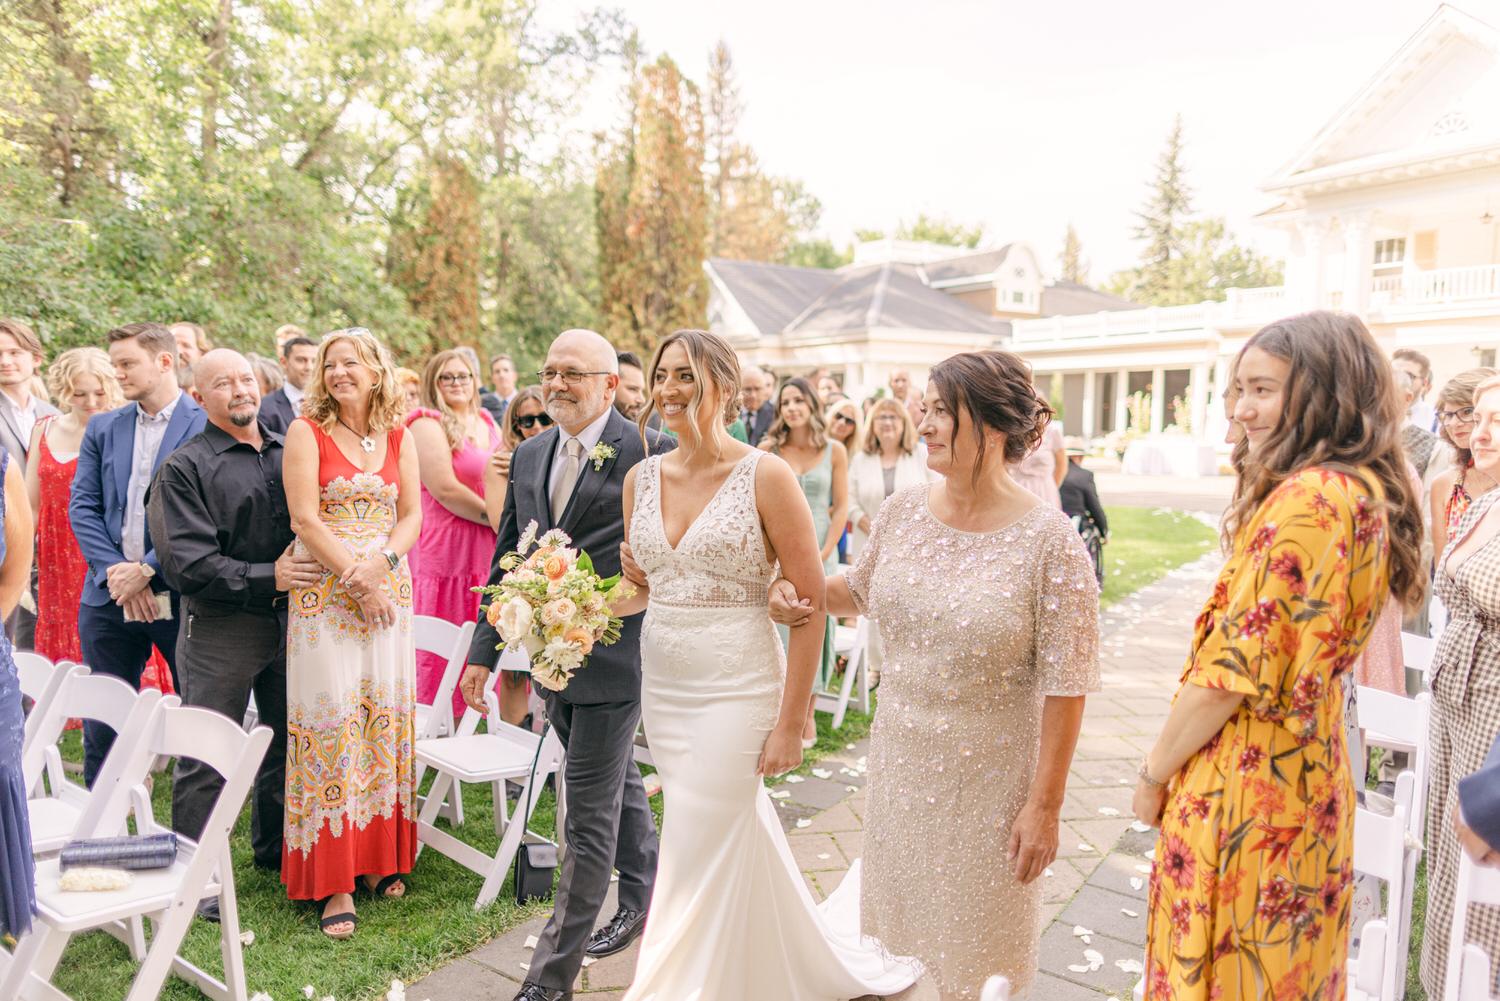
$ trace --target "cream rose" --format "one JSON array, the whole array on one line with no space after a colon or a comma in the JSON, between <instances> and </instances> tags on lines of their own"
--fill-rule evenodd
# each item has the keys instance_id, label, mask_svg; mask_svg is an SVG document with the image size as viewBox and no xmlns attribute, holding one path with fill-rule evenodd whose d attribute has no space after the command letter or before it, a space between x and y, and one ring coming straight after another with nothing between
<instances>
[{"instance_id":1,"label":"cream rose","mask_svg":"<svg viewBox=\"0 0 1500 1001\"><path fill-rule=\"evenodd\" d=\"M501 635L507 643L512 643L531 631L534 612L533 606L523 597L517 596L506 602L500 612L498 626Z\"/></svg>"},{"instance_id":2,"label":"cream rose","mask_svg":"<svg viewBox=\"0 0 1500 1001\"><path fill-rule=\"evenodd\" d=\"M571 675L565 672L560 674L552 667L544 662L539 662L533 666L531 674L533 681L539 685L551 691L561 691L566 687Z\"/></svg>"},{"instance_id":3,"label":"cream rose","mask_svg":"<svg viewBox=\"0 0 1500 1001\"><path fill-rule=\"evenodd\" d=\"M553 599L542 607L542 621L549 626L568 622L577 612L577 604L571 599L564 596Z\"/></svg>"}]
</instances>

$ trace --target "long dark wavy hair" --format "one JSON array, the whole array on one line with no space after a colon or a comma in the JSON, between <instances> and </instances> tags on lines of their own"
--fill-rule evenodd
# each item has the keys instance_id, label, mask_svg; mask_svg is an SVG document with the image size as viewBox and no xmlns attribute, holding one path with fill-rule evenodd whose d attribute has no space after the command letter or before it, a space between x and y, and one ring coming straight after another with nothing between
<instances>
[{"instance_id":1,"label":"long dark wavy hair","mask_svg":"<svg viewBox=\"0 0 1500 1001\"><path fill-rule=\"evenodd\" d=\"M1261 329L1247 343L1241 354L1256 347L1287 363L1290 372L1284 398L1284 416L1260 447L1247 453L1225 523L1226 541L1231 542L1269 495L1285 480L1313 466L1358 477L1370 489L1365 473L1374 477L1384 494L1390 557L1389 585L1392 595L1409 606L1422 601L1427 579L1419 558L1423 533L1421 508L1411 483L1401 442L1403 406L1387 359L1362 321L1350 314L1316 311L1281 319Z\"/></svg>"}]
</instances>

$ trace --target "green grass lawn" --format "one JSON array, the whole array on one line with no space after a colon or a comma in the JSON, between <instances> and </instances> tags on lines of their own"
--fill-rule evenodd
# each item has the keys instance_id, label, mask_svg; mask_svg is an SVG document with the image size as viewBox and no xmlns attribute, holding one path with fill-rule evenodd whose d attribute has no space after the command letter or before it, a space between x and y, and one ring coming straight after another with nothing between
<instances>
[{"instance_id":1,"label":"green grass lawn","mask_svg":"<svg viewBox=\"0 0 1500 1001\"><path fill-rule=\"evenodd\" d=\"M1111 530L1111 537L1104 547L1104 583L1102 603L1105 608L1153 582L1170 570L1212 551L1217 543L1217 534L1196 518L1183 513L1159 509L1106 506L1105 511Z\"/></svg>"}]
</instances>

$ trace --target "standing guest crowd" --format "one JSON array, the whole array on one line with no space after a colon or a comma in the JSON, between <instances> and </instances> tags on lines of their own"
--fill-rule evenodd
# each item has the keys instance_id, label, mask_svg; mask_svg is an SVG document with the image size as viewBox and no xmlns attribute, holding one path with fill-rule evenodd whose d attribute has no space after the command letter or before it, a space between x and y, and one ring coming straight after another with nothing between
<instances>
[{"instance_id":1,"label":"standing guest crowd","mask_svg":"<svg viewBox=\"0 0 1500 1001\"><path fill-rule=\"evenodd\" d=\"M798 673L774 739L815 743L815 704L837 675L833 622L870 615L870 669L887 677L871 734L868 839L859 898L864 934L923 965L944 999L975 998L988 974L1004 973L1023 996L1036 976L1041 875L1056 855L1063 792L1088 693L1098 691L1098 600L1108 523L1093 480L1019 357L996 350L957 355L934 367L924 388L899 368L878 393L856 400L828 370L778 378L702 331L648 363L586 331L563 332L534 385L519 386L514 358L455 347L405 370L370 331L277 328L270 358L214 347L197 323L130 322L53 359L26 324L0 319L0 465L4 478L0 662L17 648L180 693L183 701L241 719L251 702L274 736L251 796L252 863L279 872L289 899L315 901L322 933L339 940L356 934L358 892L400 899L417 854L414 705L434 701L447 661L415 649L415 615L482 624L448 713L475 706L495 662L495 634L478 594L530 517L597 537L593 560L645 585L622 533L622 485L636 460L685 449L658 470L697 460L718 471L680 400L715 393L714 448L736 448L731 478L775 468L812 532L803 569L770 584L767 610ZM1446 609L1434 670L1423 984L1441 995L1460 852L1496 862L1478 786L1500 734L1500 372L1481 368L1450 377L1428 405L1432 366L1410 348L1388 360L1359 319L1318 311L1267 325L1238 354L1226 393L1237 485L1223 528L1227 559L1201 615L1163 733L1139 766L1134 814L1162 831L1149 886L1145 996L1157 999L1343 997L1349 937L1355 804L1366 774L1357 728L1356 680L1401 693L1399 629ZM658 849L630 748L640 715L640 618L629 615L623 641L571 690L541 700L568 753L568 844L557 908L518 999L560 1001L582 962L628 947L649 914ZM22 933L30 920L30 855L17 762L21 712L13 664L0 678L0 930ZM208 766L182 757L172 777L172 828L198 838L223 780ZM497 686L504 723L539 729L528 676L505 671ZM84 781L92 784L116 737L107 725L84 722ZM1476 909L1469 937L1500 956L1500 912ZM620 872L620 912L594 933L612 868Z\"/></svg>"}]
</instances>

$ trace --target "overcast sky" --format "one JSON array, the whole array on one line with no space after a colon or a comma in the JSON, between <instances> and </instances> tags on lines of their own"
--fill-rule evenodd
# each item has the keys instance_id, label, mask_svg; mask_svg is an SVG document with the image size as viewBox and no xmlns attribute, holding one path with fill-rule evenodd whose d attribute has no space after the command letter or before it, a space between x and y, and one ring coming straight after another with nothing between
<instances>
[{"instance_id":1,"label":"overcast sky","mask_svg":"<svg viewBox=\"0 0 1500 1001\"><path fill-rule=\"evenodd\" d=\"M1053 272L1067 222L1076 224L1096 283L1136 260L1132 218L1175 114L1183 115L1190 180L1199 214L1226 216L1235 235L1278 257L1284 252L1277 234L1252 226L1251 216L1273 204L1258 186L1302 147L1438 8L1431 0L1260 0L1256 4L1195 0L1096 0L1023 4L1011 0L617 0L653 57L664 52L700 82L706 75L707 52L722 37L730 47L746 109L740 132L772 173L800 178L824 205L821 229L841 247L857 228L887 228L923 212L986 225L986 245L1028 240ZM593 85L580 125L597 129L616 115L619 77L603 76ZM1465 0L1458 9L1500 25L1500 0ZM565 24L589 3L553 0L544 11L547 20Z\"/></svg>"}]
</instances>

